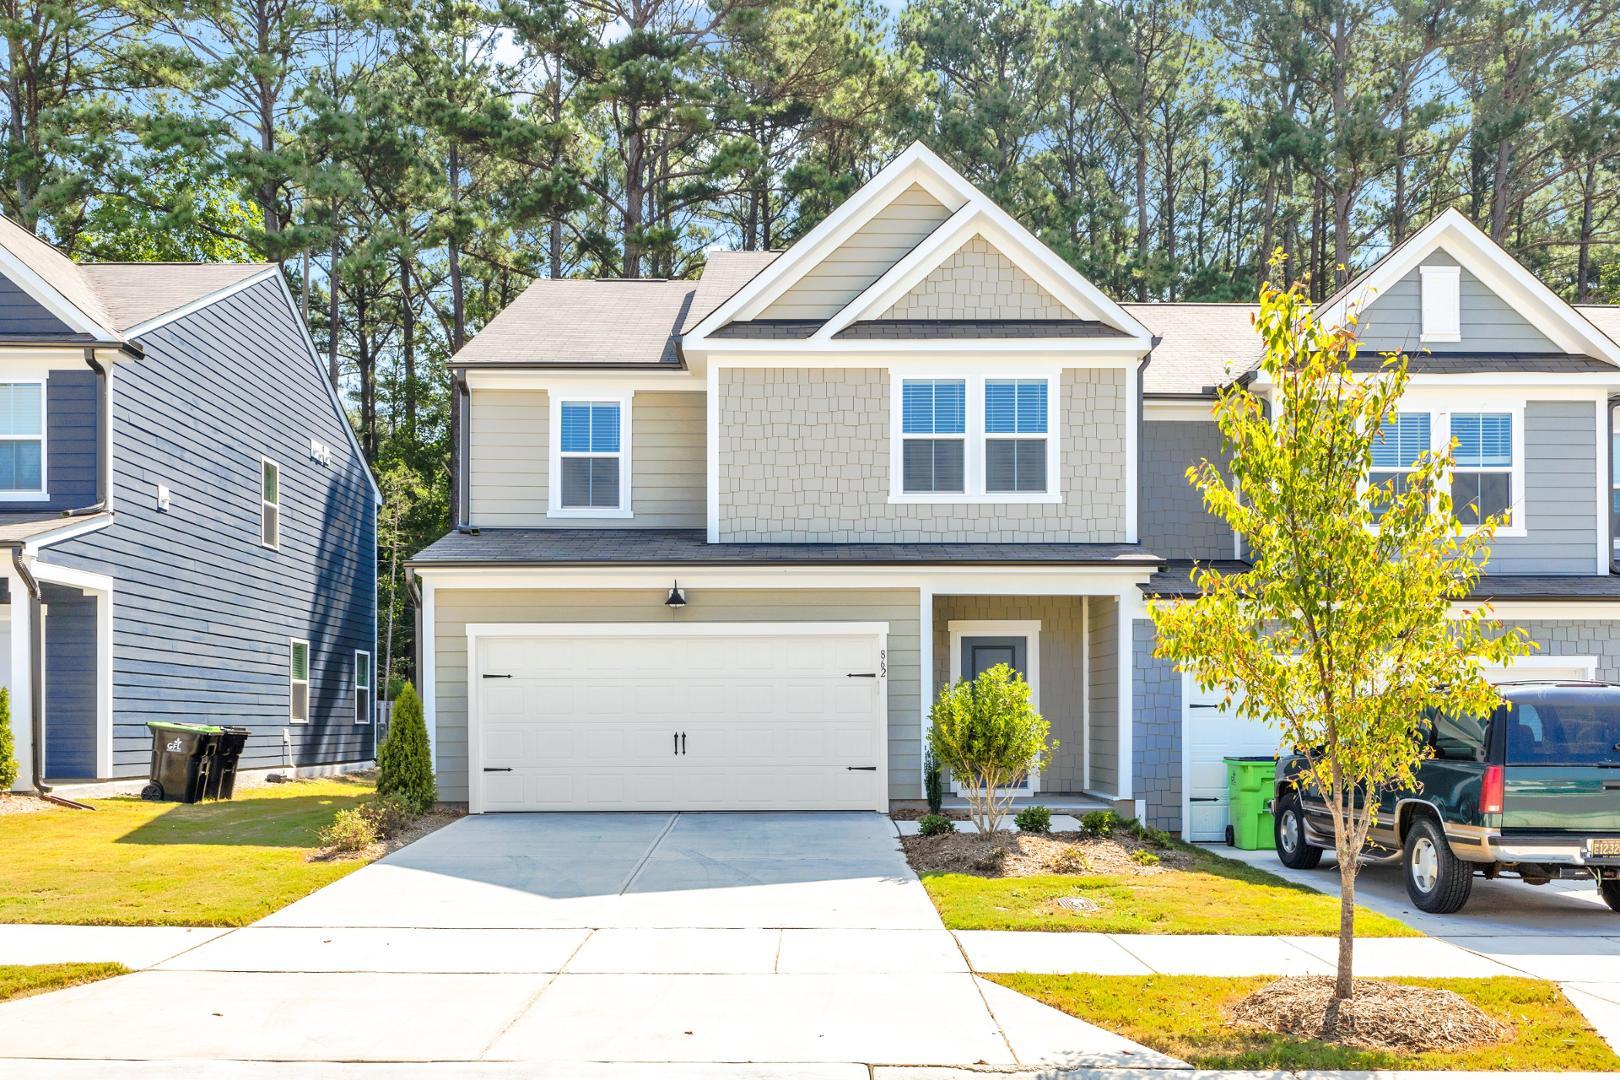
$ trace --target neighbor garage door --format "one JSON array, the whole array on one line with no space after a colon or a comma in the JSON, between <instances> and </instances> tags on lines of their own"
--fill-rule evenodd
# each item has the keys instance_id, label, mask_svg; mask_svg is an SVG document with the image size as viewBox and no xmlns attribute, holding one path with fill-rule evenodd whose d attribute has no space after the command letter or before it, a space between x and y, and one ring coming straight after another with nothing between
<instances>
[{"instance_id":1,"label":"neighbor garage door","mask_svg":"<svg viewBox=\"0 0 1620 1080\"><path fill-rule=\"evenodd\" d=\"M1184 836L1192 841L1219 841L1225 838L1228 816L1225 756L1275 756L1280 740L1278 732L1268 725L1242 715L1236 702L1225 705L1220 694L1200 691L1189 680L1184 684L1188 694L1185 714L1183 738L1186 757L1187 813Z\"/></svg>"},{"instance_id":2,"label":"neighbor garage door","mask_svg":"<svg viewBox=\"0 0 1620 1080\"><path fill-rule=\"evenodd\" d=\"M879 809L885 805L883 696L886 673L881 630L845 627L690 626L546 628L531 635L505 627L499 636L473 637L472 807L475 811L624 810Z\"/></svg>"}]
</instances>

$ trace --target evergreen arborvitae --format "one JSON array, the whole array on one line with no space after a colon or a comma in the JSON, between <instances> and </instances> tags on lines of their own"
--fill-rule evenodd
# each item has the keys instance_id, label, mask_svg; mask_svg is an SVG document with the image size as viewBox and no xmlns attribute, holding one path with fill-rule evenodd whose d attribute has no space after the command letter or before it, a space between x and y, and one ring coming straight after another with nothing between
<instances>
[{"instance_id":1,"label":"evergreen arborvitae","mask_svg":"<svg viewBox=\"0 0 1620 1080\"><path fill-rule=\"evenodd\" d=\"M11 725L11 708L9 690L0 686L0 792L9 791L16 780L19 768L15 753L14 734Z\"/></svg>"},{"instance_id":2,"label":"evergreen arborvitae","mask_svg":"<svg viewBox=\"0 0 1620 1080\"><path fill-rule=\"evenodd\" d=\"M406 682L396 698L388 735L377 750L378 779L376 792L380 795L396 794L419 812L426 812L438 799L431 753L420 700L411 683Z\"/></svg>"}]
</instances>

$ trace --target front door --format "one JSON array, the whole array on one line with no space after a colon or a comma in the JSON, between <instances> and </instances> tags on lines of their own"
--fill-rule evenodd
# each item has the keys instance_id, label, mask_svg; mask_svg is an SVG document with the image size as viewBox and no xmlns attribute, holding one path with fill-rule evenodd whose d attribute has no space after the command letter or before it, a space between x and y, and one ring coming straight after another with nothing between
<instances>
[{"instance_id":1,"label":"front door","mask_svg":"<svg viewBox=\"0 0 1620 1080\"><path fill-rule=\"evenodd\" d=\"M960 673L962 679L973 679L983 672L999 664L1006 664L1025 680L1030 681L1028 662L1028 637L1014 635L994 636L964 636L961 640ZM1038 776L1032 773L1015 786L1017 791L1033 793L1038 787Z\"/></svg>"}]
</instances>

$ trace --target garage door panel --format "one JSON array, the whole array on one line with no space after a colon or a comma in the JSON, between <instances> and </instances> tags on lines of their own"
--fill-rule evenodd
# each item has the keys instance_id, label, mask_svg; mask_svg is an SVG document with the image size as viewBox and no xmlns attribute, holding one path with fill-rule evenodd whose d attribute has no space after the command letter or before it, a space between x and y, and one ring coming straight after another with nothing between
<instances>
[{"instance_id":1,"label":"garage door panel","mask_svg":"<svg viewBox=\"0 0 1620 1080\"><path fill-rule=\"evenodd\" d=\"M803 635L772 633L743 635L643 636L627 633L576 638L495 638L481 642L482 671L513 677L479 681L481 767L512 770L484 774L482 807L487 810L646 809L866 809L880 804L883 778L876 773L886 729L877 679L848 679L848 674L878 670L878 639L871 635ZM684 734L684 752L676 754L675 734Z\"/></svg>"},{"instance_id":2,"label":"garage door panel","mask_svg":"<svg viewBox=\"0 0 1620 1080\"><path fill-rule=\"evenodd\" d=\"M1186 756L1188 815L1183 834L1194 841L1218 841L1224 838L1229 819L1225 757L1273 755L1277 752L1280 736L1271 725L1242 714L1240 698L1226 705L1221 694L1192 688L1185 716L1183 735L1183 751Z\"/></svg>"}]
</instances>

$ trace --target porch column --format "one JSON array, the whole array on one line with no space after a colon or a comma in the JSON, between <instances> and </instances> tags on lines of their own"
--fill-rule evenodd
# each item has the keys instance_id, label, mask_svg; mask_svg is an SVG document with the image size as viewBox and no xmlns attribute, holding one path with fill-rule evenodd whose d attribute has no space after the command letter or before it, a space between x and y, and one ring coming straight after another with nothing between
<instances>
[{"instance_id":1,"label":"porch column","mask_svg":"<svg viewBox=\"0 0 1620 1080\"><path fill-rule=\"evenodd\" d=\"M934 595L931 586L920 586L919 591L919 661L920 737L918 771L918 797L926 796L926 788L924 764L926 760L927 744L930 725L929 715L934 696L933 649L933 621Z\"/></svg>"},{"instance_id":2,"label":"porch column","mask_svg":"<svg viewBox=\"0 0 1620 1080\"><path fill-rule=\"evenodd\" d=\"M10 714L18 771L12 791L33 790L32 685L31 620L32 600L26 584L7 560L6 575L10 605Z\"/></svg>"},{"instance_id":3,"label":"porch column","mask_svg":"<svg viewBox=\"0 0 1620 1080\"><path fill-rule=\"evenodd\" d=\"M1117 625L1118 705L1117 717L1118 771L1117 797L1122 802L1133 801L1133 770L1134 760L1133 737L1134 705L1134 622L1145 613L1140 594L1132 585L1119 596Z\"/></svg>"}]
</instances>

